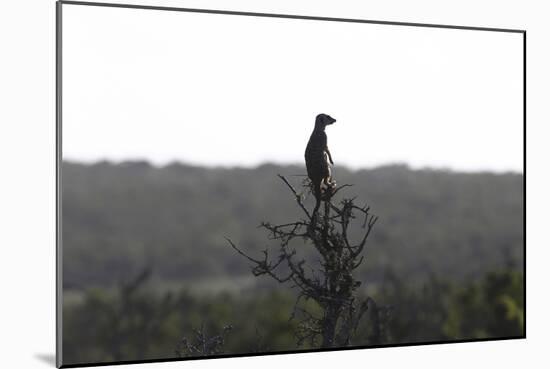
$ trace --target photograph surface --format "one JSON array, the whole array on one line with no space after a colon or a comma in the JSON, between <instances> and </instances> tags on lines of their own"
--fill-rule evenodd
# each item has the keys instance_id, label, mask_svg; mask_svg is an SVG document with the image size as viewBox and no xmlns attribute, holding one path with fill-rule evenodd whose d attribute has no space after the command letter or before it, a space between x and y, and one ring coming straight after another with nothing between
<instances>
[{"instance_id":1,"label":"photograph surface","mask_svg":"<svg viewBox=\"0 0 550 369\"><path fill-rule=\"evenodd\" d=\"M524 37L523 33L215 13L64 4L62 8L61 65L62 110L59 118L60 255L61 363L73 365L292 352L525 337L524 271Z\"/></svg>"}]
</instances>

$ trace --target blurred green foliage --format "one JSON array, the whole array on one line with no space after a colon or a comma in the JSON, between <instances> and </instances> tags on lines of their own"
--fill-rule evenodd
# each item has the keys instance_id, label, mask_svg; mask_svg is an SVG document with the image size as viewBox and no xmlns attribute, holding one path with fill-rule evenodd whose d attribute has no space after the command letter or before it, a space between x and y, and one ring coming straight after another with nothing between
<instances>
[{"instance_id":1,"label":"blurred green foliage","mask_svg":"<svg viewBox=\"0 0 550 369\"><path fill-rule=\"evenodd\" d=\"M432 276L427 282L417 287L408 285L405 280L390 276L383 290L377 294L378 301L389 304L391 313L386 332L386 342L400 343L427 342L495 338L519 337L524 335L524 292L523 273L516 269L502 269L489 272L480 278L467 283L458 283Z\"/></svg>"},{"instance_id":2,"label":"blurred green foliage","mask_svg":"<svg viewBox=\"0 0 550 369\"><path fill-rule=\"evenodd\" d=\"M125 360L140 360L179 357L176 353L178 343L184 337L193 338L193 330L203 326L206 335L218 335L227 324L233 327L229 333L223 348L223 353L243 353L288 350L296 348L294 334L296 321L289 319L294 303L293 297L287 293L271 291L267 293L256 292L252 295L233 295L224 293L213 296L194 296L185 291L159 294L148 286L135 290L129 290L125 288L116 289L110 292L95 288L87 291L82 302L64 304L63 349L64 363L69 364L96 362L107 362Z\"/></svg>"},{"instance_id":3,"label":"blurred green foliage","mask_svg":"<svg viewBox=\"0 0 550 369\"><path fill-rule=\"evenodd\" d=\"M83 302L65 304L63 334L64 364L156 359L179 357L176 351L182 338L193 339L193 330L203 326L206 337L218 335L228 324L233 327L227 335L222 353L229 354L282 351L312 348L307 345L297 347L295 333L297 320L291 319L295 298L288 290L252 290L242 294L194 295L186 291L159 293L144 278L110 291L94 288L86 292ZM484 338L520 337L524 334L524 310L522 274L511 269L488 273L479 281L457 285L433 278L419 287L412 287L399 279L389 278L384 289L372 295L378 303L378 309L371 308L368 315L359 326L356 340L351 344L359 346L462 340ZM320 310L310 304L305 309L314 314ZM376 336L373 330L380 330Z\"/></svg>"},{"instance_id":4,"label":"blurred green foliage","mask_svg":"<svg viewBox=\"0 0 550 369\"><path fill-rule=\"evenodd\" d=\"M447 336L459 339L468 338L504 337L521 335L524 330L524 286L523 275L516 271L510 272L493 272L478 282L461 287L454 293L450 302L448 316L443 327L444 331Z\"/></svg>"}]
</instances>

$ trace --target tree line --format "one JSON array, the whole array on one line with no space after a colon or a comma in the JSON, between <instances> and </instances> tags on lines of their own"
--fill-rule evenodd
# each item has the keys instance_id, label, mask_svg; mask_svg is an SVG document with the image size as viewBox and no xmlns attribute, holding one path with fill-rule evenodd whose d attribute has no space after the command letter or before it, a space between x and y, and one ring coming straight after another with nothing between
<instances>
[{"instance_id":1,"label":"tree line","mask_svg":"<svg viewBox=\"0 0 550 369\"><path fill-rule=\"evenodd\" d=\"M91 165L63 162L63 226L64 288L80 290L93 286L111 287L148 266L155 270L155 279L166 284L220 280L227 284L233 281L237 289L241 280L249 275L249 269L227 244L225 237L229 236L246 252L259 252L266 244L264 232L257 227L267 219L274 224L298 217L299 210L277 180L276 174L281 173L294 182L304 178L305 168L298 166L279 166L268 164L253 168L204 168L177 163L159 168L144 162L128 162L117 164L102 162ZM372 237L370 255L357 270L358 276L373 283L381 282L389 268L411 281L422 281L434 274L453 280L477 279L488 270L512 264L521 266L523 262L523 176L515 173L462 173L440 170L412 170L402 164L355 171L336 167L336 177L340 183L354 183L353 193L360 195L357 201L368 202L380 220ZM311 195L304 200L308 204L313 200Z\"/></svg>"}]
</instances>

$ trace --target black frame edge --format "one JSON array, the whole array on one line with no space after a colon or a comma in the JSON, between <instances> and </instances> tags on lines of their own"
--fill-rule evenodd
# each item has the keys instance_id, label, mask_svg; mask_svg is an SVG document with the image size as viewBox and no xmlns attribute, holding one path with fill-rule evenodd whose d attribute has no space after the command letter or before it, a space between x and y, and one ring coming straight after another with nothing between
<instances>
[{"instance_id":1,"label":"black frame edge","mask_svg":"<svg viewBox=\"0 0 550 369\"><path fill-rule=\"evenodd\" d=\"M437 28L496 32L519 33L525 32L525 30L470 26L448 25L423 23L388 21L372 20L315 16L308 16L287 14L267 13L239 11L219 10L210 9L188 8L161 6L114 3L108 3L84 1L62 0L57 1L69 5L77 5L103 7L150 10L173 11L177 12L200 13L260 17L309 20L372 24L385 25L414 27Z\"/></svg>"},{"instance_id":2,"label":"black frame edge","mask_svg":"<svg viewBox=\"0 0 550 369\"><path fill-rule=\"evenodd\" d=\"M407 343L403 343L386 345L361 346L341 347L326 349L318 349L296 350L267 352L238 354L224 354L209 356L200 356L180 358L149 359L141 360L135 360L111 362L70 364L61 366L61 368L102 367L100 366L139 364L161 363L170 362L184 362L188 361L221 359L251 357L257 357L277 355L311 354L327 352L333 352L387 348L413 347L418 346L445 345L488 342L514 340L525 339L525 336L509 336L511 337L488 338L463 340L443 341L434 341Z\"/></svg>"},{"instance_id":3,"label":"black frame edge","mask_svg":"<svg viewBox=\"0 0 550 369\"><path fill-rule=\"evenodd\" d=\"M63 289L62 250L62 230L61 213L62 209L61 204L62 199L61 192L61 188L62 138L62 38L62 2L57 0L55 5L56 13L56 39L55 74L56 106L55 110L56 128L55 132L56 162L55 166L56 174L56 230L55 234L56 240L56 318L56 365L58 368L62 366L63 353L62 336L63 317L62 310L63 305L62 298Z\"/></svg>"},{"instance_id":4,"label":"black frame edge","mask_svg":"<svg viewBox=\"0 0 550 369\"><path fill-rule=\"evenodd\" d=\"M524 319L524 333L523 331L524 338L527 338L527 318L526 314L527 308L527 285L526 281L527 273L526 253L527 249L527 230L526 225L527 211L526 213L527 205L527 183L526 179L527 175L527 32L526 29L523 33L523 205L523 246L524 252L523 257L524 265L523 263L524 293L524 311L523 315Z\"/></svg>"}]
</instances>

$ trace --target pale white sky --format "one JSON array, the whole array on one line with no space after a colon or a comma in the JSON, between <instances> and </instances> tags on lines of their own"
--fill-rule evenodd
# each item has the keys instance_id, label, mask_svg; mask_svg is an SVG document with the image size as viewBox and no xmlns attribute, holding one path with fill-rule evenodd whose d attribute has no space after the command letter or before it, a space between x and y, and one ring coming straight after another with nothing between
<instances>
[{"instance_id":1,"label":"pale white sky","mask_svg":"<svg viewBox=\"0 0 550 369\"><path fill-rule=\"evenodd\" d=\"M63 5L63 154L65 159L84 161L146 159L161 165L175 160L206 165L253 165L264 162L300 163L316 114L324 112L338 120L326 129L335 164L358 168L400 162L416 167L443 167L461 170L522 171L523 152L522 139L522 35L518 34L280 19Z\"/></svg>"}]
</instances>

